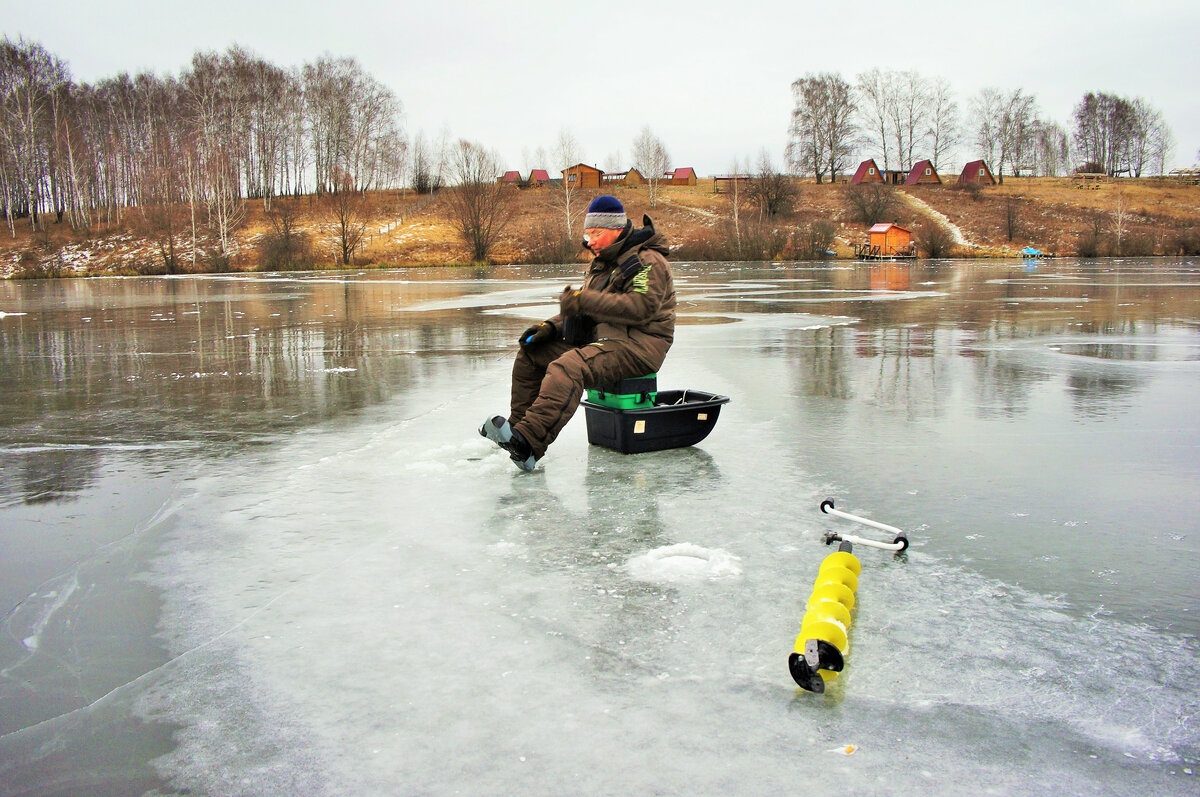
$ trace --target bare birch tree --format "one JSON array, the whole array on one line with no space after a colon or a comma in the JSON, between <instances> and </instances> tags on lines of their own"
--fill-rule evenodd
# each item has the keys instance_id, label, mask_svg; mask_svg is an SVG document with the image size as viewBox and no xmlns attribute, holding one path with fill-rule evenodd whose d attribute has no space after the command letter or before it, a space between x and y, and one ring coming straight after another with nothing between
<instances>
[{"instance_id":1,"label":"bare birch tree","mask_svg":"<svg viewBox=\"0 0 1200 797\"><path fill-rule=\"evenodd\" d=\"M943 78L936 78L929 85L928 123L925 135L935 172L940 167L947 155L955 151L959 141L959 109L949 82Z\"/></svg>"},{"instance_id":2,"label":"bare birch tree","mask_svg":"<svg viewBox=\"0 0 1200 797\"><path fill-rule=\"evenodd\" d=\"M1039 121L1036 126L1033 138L1033 161L1038 175L1046 176L1058 176L1065 173L1070 167L1070 150L1067 134L1059 124L1051 122Z\"/></svg>"},{"instance_id":3,"label":"bare birch tree","mask_svg":"<svg viewBox=\"0 0 1200 797\"><path fill-rule=\"evenodd\" d=\"M1161 174L1165 167L1165 161L1173 142L1173 137L1160 112L1142 98L1127 99L1112 94L1088 92L1078 103L1073 112L1075 127L1073 136L1077 157L1083 162L1096 164L1112 177L1121 174L1136 176L1156 167Z\"/></svg>"},{"instance_id":4,"label":"bare birch tree","mask_svg":"<svg viewBox=\"0 0 1200 797\"><path fill-rule=\"evenodd\" d=\"M417 194L430 194L442 188L442 169L440 153L427 141L423 132L419 132L412 142L410 160L410 169L412 177L412 187Z\"/></svg>"},{"instance_id":5,"label":"bare birch tree","mask_svg":"<svg viewBox=\"0 0 1200 797\"><path fill-rule=\"evenodd\" d=\"M741 231L740 212L743 195L742 186L742 176L748 170L748 166L744 167L741 159L735 158L732 163L727 194L730 207L730 217L735 247L740 251L741 243Z\"/></svg>"},{"instance_id":6,"label":"bare birch tree","mask_svg":"<svg viewBox=\"0 0 1200 797\"><path fill-rule=\"evenodd\" d=\"M1169 134L1161 113L1147 101L1139 97L1130 101L1132 108L1132 123L1125 156L1129 172L1133 177L1141 177L1144 171L1149 172L1156 161L1161 162L1161 144ZM1158 173L1162 173L1161 167Z\"/></svg>"},{"instance_id":7,"label":"bare birch tree","mask_svg":"<svg viewBox=\"0 0 1200 797\"><path fill-rule=\"evenodd\" d=\"M876 68L857 76L856 88L859 101L859 111L862 128L866 131L868 143L882 156L884 171L890 170L892 162L890 149L891 137L889 133L889 109L891 98L895 93L894 75Z\"/></svg>"},{"instance_id":8,"label":"bare birch tree","mask_svg":"<svg viewBox=\"0 0 1200 797\"><path fill-rule=\"evenodd\" d=\"M925 135L930 97L926 80L916 72L911 70L893 74L890 82L893 90L886 104L887 114L898 155L899 166L901 170L911 169L915 161L915 152L917 144Z\"/></svg>"},{"instance_id":9,"label":"bare birch tree","mask_svg":"<svg viewBox=\"0 0 1200 797\"><path fill-rule=\"evenodd\" d=\"M646 180L648 185L650 206L655 207L658 187L670 165L670 158L664 143L653 134L649 126L644 126L633 142L633 164Z\"/></svg>"},{"instance_id":10,"label":"bare birch tree","mask_svg":"<svg viewBox=\"0 0 1200 797\"><path fill-rule=\"evenodd\" d=\"M857 139L858 129L853 117L853 89L838 73L808 74L792 84L794 104L785 159L790 170L797 174L813 174L820 184L827 173L834 183L839 172L844 171Z\"/></svg>"},{"instance_id":11,"label":"bare birch tree","mask_svg":"<svg viewBox=\"0 0 1200 797\"><path fill-rule=\"evenodd\" d=\"M1166 122L1160 118L1159 123L1151 132L1150 153L1151 162L1157 175L1161 176L1166 174L1166 165L1174 150L1175 144L1174 136Z\"/></svg>"},{"instance_id":12,"label":"bare birch tree","mask_svg":"<svg viewBox=\"0 0 1200 797\"><path fill-rule=\"evenodd\" d=\"M1017 168L1029 165L1025 162L1031 157L1038 127L1037 106L1035 97L1019 88L1006 93L990 87L982 90L972 101L972 124L975 142L992 165L998 180L1002 183L1006 169L1015 174Z\"/></svg>"},{"instance_id":13,"label":"bare birch tree","mask_svg":"<svg viewBox=\"0 0 1200 797\"><path fill-rule=\"evenodd\" d=\"M363 190L394 185L400 170L398 163L405 150L405 143L400 128L401 106L391 91L365 72L355 59L324 57L304 68L305 94L315 158L317 193L336 189L339 181L346 174L352 175L357 189Z\"/></svg>"},{"instance_id":14,"label":"bare birch tree","mask_svg":"<svg viewBox=\"0 0 1200 797\"><path fill-rule=\"evenodd\" d=\"M944 152L953 147L950 141L943 145L931 140L931 130L937 131L933 138L952 138L947 127L955 111L949 89L945 82L930 81L914 70L902 71L883 71L876 68L858 75L856 85L859 121L867 134L867 142L882 156L884 171L894 168L909 170L917 159L918 149L927 143Z\"/></svg>"},{"instance_id":15,"label":"bare birch tree","mask_svg":"<svg viewBox=\"0 0 1200 797\"><path fill-rule=\"evenodd\" d=\"M353 175L356 190L394 186L401 180L407 159L400 101L352 59L321 58L300 70L280 68L242 48L197 53L178 78L145 73L104 78L91 85L74 83L65 64L36 42L0 38L0 201L12 235L16 233L15 219L28 217L36 229L46 213L77 228L123 221L127 208L187 203L193 233L193 259L206 229L224 256L233 246L232 233L244 215L246 198L261 198L266 209L281 192L338 191L342 174ZM143 224L162 215L152 210L134 215Z\"/></svg>"},{"instance_id":16,"label":"bare birch tree","mask_svg":"<svg viewBox=\"0 0 1200 797\"><path fill-rule=\"evenodd\" d=\"M554 162L554 168L562 177L560 189L553 195L560 211L564 214L566 234L569 240L575 241L573 229L575 219L581 210L579 201L576 197L579 187L566 178L560 172L583 161L583 151L573 132L564 127L559 133L551 154Z\"/></svg>"},{"instance_id":17,"label":"bare birch tree","mask_svg":"<svg viewBox=\"0 0 1200 797\"><path fill-rule=\"evenodd\" d=\"M999 174L1003 175L1003 166L1007 160L1013 175L1017 174L1019 169L1030 166L1029 160L1038 126L1038 109L1035 97L1017 88L1009 94L1002 121L1002 148Z\"/></svg>"}]
</instances>

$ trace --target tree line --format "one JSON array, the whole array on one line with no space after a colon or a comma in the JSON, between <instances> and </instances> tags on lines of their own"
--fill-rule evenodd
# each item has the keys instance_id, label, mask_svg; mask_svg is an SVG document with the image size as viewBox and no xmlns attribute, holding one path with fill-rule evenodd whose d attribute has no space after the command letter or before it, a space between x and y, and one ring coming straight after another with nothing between
<instances>
[{"instance_id":1,"label":"tree line","mask_svg":"<svg viewBox=\"0 0 1200 797\"><path fill-rule=\"evenodd\" d=\"M352 58L325 55L294 69L277 66L242 48L196 53L179 75L121 74L89 84L73 80L66 63L36 42L0 39L0 203L11 235L20 221L42 229L47 216L80 231L135 215L161 250L167 269L175 268L177 243L190 234L193 267L199 251L226 263L249 200L261 200L272 224L280 266L294 264L307 245L293 209L272 209L274 197L316 195L335 229L341 262L348 264L364 238L367 190L411 185L420 195L454 184L449 208L475 259L485 259L507 223L509 194L495 185L501 159L478 142L451 142L449 133L405 140L400 99ZM881 159L884 169L907 170L924 157L937 166L962 147L970 147L1001 176L1027 172L1054 176L1073 168L1137 176L1163 171L1174 141L1161 113L1143 99L1088 92L1074 109L1072 133L1042 117L1035 96L1022 89L984 88L961 109L948 81L913 72L872 69L849 81L838 73L811 73L795 81L785 171L827 180L849 171L857 154L866 151ZM760 221L788 210L795 189L764 153L757 173L734 181L732 239L742 246L745 226L736 208L743 197L758 206ZM545 197L564 219L563 232L546 231L552 258L577 249L575 224L583 208L576 186L565 180ZM646 126L632 143L633 164L649 181L651 207L670 160L665 144ZM564 129L548 152L540 146L532 160L562 169L584 160L579 142Z\"/></svg>"},{"instance_id":2,"label":"tree line","mask_svg":"<svg viewBox=\"0 0 1200 797\"><path fill-rule=\"evenodd\" d=\"M273 196L393 187L403 181L407 163L401 104L392 91L367 73L354 59L323 56L298 68L281 68L235 45L222 53L199 52L178 76L124 73L89 84L73 81L67 64L38 43L5 38L0 44L0 200L11 234L18 219L28 219L35 231L46 215L84 230L99 222L119 222L129 208L181 203L189 208L194 242L198 224L227 252L230 232L236 227L248 199L261 199L268 209Z\"/></svg>"},{"instance_id":3,"label":"tree line","mask_svg":"<svg viewBox=\"0 0 1200 797\"><path fill-rule=\"evenodd\" d=\"M884 170L910 170L918 160L929 159L936 169L949 154L966 145L989 163L997 177L1022 173L1050 176L1066 173L1075 165L1116 175L1162 174L1173 147L1173 136L1161 113L1143 98L1128 99L1105 93L1086 93L1074 110L1071 136L1059 123L1043 118L1035 96L1024 89L984 88L970 99L964 114L947 80L926 77L915 71L889 71L874 69L859 74L852 83L838 73L810 73L792 83L793 103L786 159L791 172L814 176L819 183L847 172L856 153L866 151L881 159Z\"/></svg>"}]
</instances>

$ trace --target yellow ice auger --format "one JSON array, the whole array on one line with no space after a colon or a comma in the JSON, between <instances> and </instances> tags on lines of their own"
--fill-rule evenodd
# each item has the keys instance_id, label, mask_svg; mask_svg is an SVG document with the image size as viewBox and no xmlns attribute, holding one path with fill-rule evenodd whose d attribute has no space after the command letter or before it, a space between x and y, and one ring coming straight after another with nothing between
<instances>
[{"instance_id":1,"label":"yellow ice auger","mask_svg":"<svg viewBox=\"0 0 1200 797\"><path fill-rule=\"evenodd\" d=\"M824 693L826 681L836 678L843 669L849 650L849 632L861 565L852 552L854 543L898 553L908 548L907 535L901 529L834 509L833 499L827 499L820 504L822 512L893 533L893 542L887 543L857 536L827 532L823 539L826 545L839 542L839 550L825 557L820 565L795 644L788 660L789 670L796 683L802 688L815 693Z\"/></svg>"}]
</instances>

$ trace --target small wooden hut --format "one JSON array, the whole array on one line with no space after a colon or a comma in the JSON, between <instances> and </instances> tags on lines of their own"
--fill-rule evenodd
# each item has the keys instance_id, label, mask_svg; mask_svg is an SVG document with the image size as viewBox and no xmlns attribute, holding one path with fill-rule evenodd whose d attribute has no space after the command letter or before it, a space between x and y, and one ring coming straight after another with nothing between
<instances>
[{"instance_id":1,"label":"small wooden hut","mask_svg":"<svg viewBox=\"0 0 1200 797\"><path fill-rule=\"evenodd\" d=\"M512 169L504 173L497 181L497 182L505 184L515 185L519 186L522 182L520 172Z\"/></svg>"},{"instance_id":2,"label":"small wooden hut","mask_svg":"<svg viewBox=\"0 0 1200 797\"><path fill-rule=\"evenodd\" d=\"M872 226L869 231L869 241L872 253L884 257L910 254L912 250L912 231L894 223L880 223Z\"/></svg>"},{"instance_id":3,"label":"small wooden hut","mask_svg":"<svg viewBox=\"0 0 1200 797\"><path fill-rule=\"evenodd\" d=\"M580 163L562 170L563 178L567 185L572 188L599 188L601 183L602 171L595 167Z\"/></svg>"},{"instance_id":4,"label":"small wooden hut","mask_svg":"<svg viewBox=\"0 0 1200 797\"><path fill-rule=\"evenodd\" d=\"M551 181L547 170L543 169L532 169L527 182L530 187L540 187L546 185Z\"/></svg>"},{"instance_id":5,"label":"small wooden hut","mask_svg":"<svg viewBox=\"0 0 1200 797\"><path fill-rule=\"evenodd\" d=\"M941 184L940 179L930 160L922 160L913 166L904 182L905 187L920 184Z\"/></svg>"},{"instance_id":6,"label":"small wooden hut","mask_svg":"<svg viewBox=\"0 0 1200 797\"><path fill-rule=\"evenodd\" d=\"M606 172L602 174L601 183L606 186L611 185L630 186L643 185L646 181L642 174L635 167L623 172Z\"/></svg>"},{"instance_id":7,"label":"small wooden hut","mask_svg":"<svg viewBox=\"0 0 1200 797\"><path fill-rule=\"evenodd\" d=\"M981 160L976 160L970 162L965 165L957 181L957 185L967 185L971 184L986 185L994 185L996 181L985 161Z\"/></svg>"},{"instance_id":8,"label":"small wooden hut","mask_svg":"<svg viewBox=\"0 0 1200 797\"><path fill-rule=\"evenodd\" d=\"M873 159L868 159L862 162L850 180L851 185L874 182L884 183L884 177Z\"/></svg>"}]
</instances>

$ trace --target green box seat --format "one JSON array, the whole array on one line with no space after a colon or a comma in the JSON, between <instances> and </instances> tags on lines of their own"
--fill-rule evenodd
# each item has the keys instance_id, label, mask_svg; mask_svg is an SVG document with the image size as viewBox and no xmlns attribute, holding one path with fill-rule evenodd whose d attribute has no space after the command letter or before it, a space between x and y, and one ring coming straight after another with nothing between
<instances>
[{"instance_id":1,"label":"green box seat","mask_svg":"<svg viewBox=\"0 0 1200 797\"><path fill-rule=\"evenodd\" d=\"M588 399L592 404L620 409L632 409L654 407L657 396L657 373L629 378L595 388L589 388L587 392Z\"/></svg>"}]
</instances>

